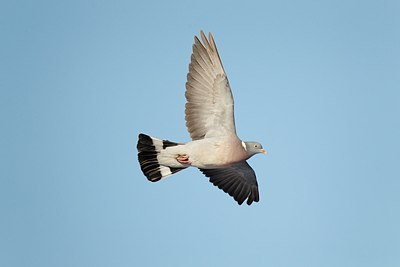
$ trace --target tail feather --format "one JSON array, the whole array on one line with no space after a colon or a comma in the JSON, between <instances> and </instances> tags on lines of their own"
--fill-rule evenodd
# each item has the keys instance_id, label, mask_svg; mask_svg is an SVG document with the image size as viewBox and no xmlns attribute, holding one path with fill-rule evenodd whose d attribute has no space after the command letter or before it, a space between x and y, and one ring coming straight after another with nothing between
<instances>
[{"instance_id":1,"label":"tail feather","mask_svg":"<svg viewBox=\"0 0 400 267\"><path fill-rule=\"evenodd\" d=\"M171 142L171 141L154 138L144 134L139 134L139 138L137 146L138 152L138 158L140 165L142 171L149 181L155 182L166 176L173 174L186 168L175 168L167 166L162 165L159 163L158 156L160 152L168 147L179 145L179 143Z\"/></svg>"}]
</instances>

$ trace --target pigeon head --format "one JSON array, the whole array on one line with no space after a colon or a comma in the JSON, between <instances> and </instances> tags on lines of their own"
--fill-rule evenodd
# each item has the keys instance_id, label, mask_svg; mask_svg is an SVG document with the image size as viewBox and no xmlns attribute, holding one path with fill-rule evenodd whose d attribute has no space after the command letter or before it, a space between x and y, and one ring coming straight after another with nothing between
<instances>
[{"instance_id":1,"label":"pigeon head","mask_svg":"<svg viewBox=\"0 0 400 267\"><path fill-rule=\"evenodd\" d=\"M264 150L261 144L257 142L245 141L247 142L243 142L245 149L250 157L256 154L260 153L267 154L266 150Z\"/></svg>"}]
</instances>

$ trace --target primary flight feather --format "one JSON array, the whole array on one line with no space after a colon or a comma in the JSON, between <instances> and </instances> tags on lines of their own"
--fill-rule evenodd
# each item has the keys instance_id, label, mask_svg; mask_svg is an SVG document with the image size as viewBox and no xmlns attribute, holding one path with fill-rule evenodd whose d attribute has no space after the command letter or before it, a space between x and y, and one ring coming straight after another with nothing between
<instances>
[{"instance_id":1,"label":"primary flight feather","mask_svg":"<svg viewBox=\"0 0 400 267\"><path fill-rule=\"evenodd\" d=\"M185 108L186 125L193 141L185 143L177 143L152 137L144 134L140 134L137 146L139 163L144 174L148 179L153 182L191 166L199 168L211 181L215 185L234 198L240 206L245 200L248 205L259 201L259 192L255 172L245 160L258 153L266 153L259 142L244 142L237 138L234 119L234 102L229 83L220 58L212 35L207 39L205 35L201 30L201 41L195 36L187 80L185 94L187 101Z\"/></svg>"}]
</instances>

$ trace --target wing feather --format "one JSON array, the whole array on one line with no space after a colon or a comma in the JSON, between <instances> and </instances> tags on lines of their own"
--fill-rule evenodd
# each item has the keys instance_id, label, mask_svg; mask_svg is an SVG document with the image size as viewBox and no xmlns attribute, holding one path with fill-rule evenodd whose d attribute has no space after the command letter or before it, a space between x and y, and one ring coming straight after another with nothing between
<instances>
[{"instance_id":1,"label":"wing feather","mask_svg":"<svg viewBox=\"0 0 400 267\"><path fill-rule=\"evenodd\" d=\"M246 161L243 161L226 168L216 169L199 169L209 178L210 182L234 198L240 206L247 198L247 204L250 205L254 202L259 202L259 197L258 184L256 178L255 172Z\"/></svg>"},{"instance_id":2,"label":"wing feather","mask_svg":"<svg viewBox=\"0 0 400 267\"><path fill-rule=\"evenodd\" d=\"M193 52L191 56L191 62L189 65L189 72L187 76L186 91L185 95L187 100L185 112L186 125L193 140L197 140L210 137L231 135L236 133L234 121L234 103L232 94L218 51L211 33L210 32L208 40L202 30L200 34L202 42L196 35L193 47Z\"/></svg>"}]
</instances>

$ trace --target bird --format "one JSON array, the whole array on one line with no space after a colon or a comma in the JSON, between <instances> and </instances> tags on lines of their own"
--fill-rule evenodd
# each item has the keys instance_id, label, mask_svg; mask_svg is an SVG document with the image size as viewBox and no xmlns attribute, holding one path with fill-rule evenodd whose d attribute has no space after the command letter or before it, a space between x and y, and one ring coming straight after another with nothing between
<instances>
[{"instance_id":1,"label":"bird","mask_svg":"<svg viewBox=\"0 0 400 267\"><path fill-rule=\"evenodd\" d=\"M228 194L241 206L245 201L249 206L254 202L259 202L259 191L255 172L247 162L249 158L258 153L268 154L259 142L243 141L237 136L234 118L234 100L227 76L223 66L212 34L208 33L208 40L203 31L199 31L201 40L195 35L187 78L185 95L186 99L185 112L186 126L192 140L185 143L179 143L157 138L141 133L139 134L137 146L140 168L149 181L156 182L170 175L191 167L196 167L207 177L211 183Z\"/></svg>"}]
</instances>

